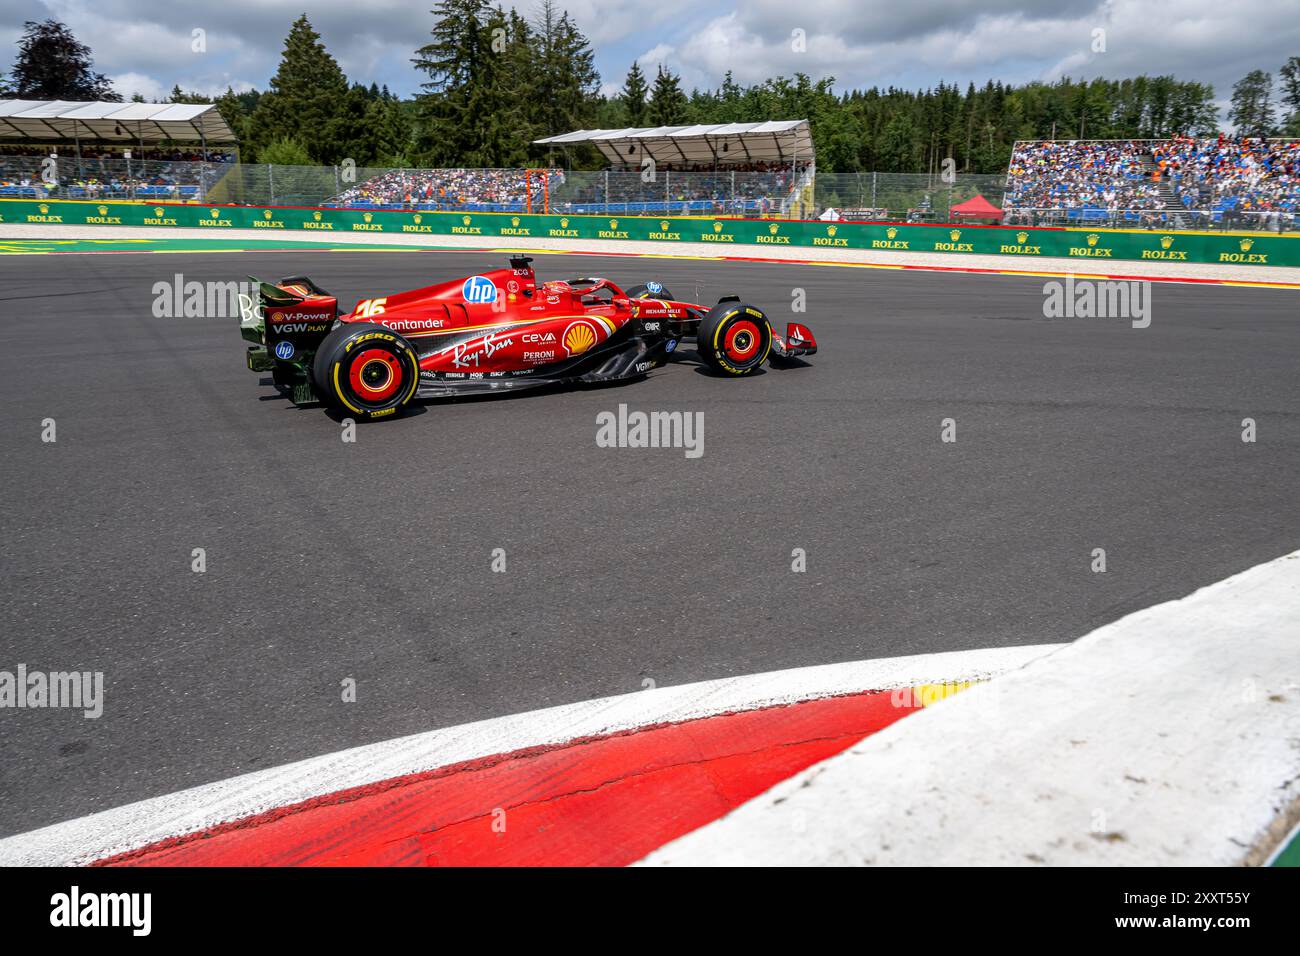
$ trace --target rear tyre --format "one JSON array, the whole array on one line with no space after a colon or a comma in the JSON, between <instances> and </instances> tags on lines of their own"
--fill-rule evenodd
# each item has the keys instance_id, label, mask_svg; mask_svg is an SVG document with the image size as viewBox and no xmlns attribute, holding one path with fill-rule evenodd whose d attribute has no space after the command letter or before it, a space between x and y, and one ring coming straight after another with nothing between
<instances>
[{"instance_id":1,"label":"rear tyre","mask_svg":"<svg viewBox=\"0 0 1300 956\"><path fill-rule=\"evenodd\" d=\"M340 413L364 420L391 416L400 412L415 394L419 378L418 358L409 343L399 335L382 326L370 323L344 323L325 338L313 361L313 379L318 393L325 402Z\"/></svg>"},{"instance_id":2,"label":"rear tyre","mask_svg":"<svg viewBox=\"0 0 1300 956\"><path fill-rule=\"evenodd\" d=\"M652 289L649 284L636 285L625 291L628 297L634 299L656 299L677 301L671 292L660 283L656 282L652 284L658 288Z\"/></svg>"},{"instance_id":3,"label":"rear tyre","mask_svg":"<svg viewBox=\"0 0 1300 956\"><path fill-rule=\"evenodd\" d=\"M699 323L697 350L701 358L708 367L724 375L736 377L752 374L759 369L767 358L772 345L772 332L766 315L754 307L739 302L729 301L714 306Z\"/></svg>"}]
</instances>

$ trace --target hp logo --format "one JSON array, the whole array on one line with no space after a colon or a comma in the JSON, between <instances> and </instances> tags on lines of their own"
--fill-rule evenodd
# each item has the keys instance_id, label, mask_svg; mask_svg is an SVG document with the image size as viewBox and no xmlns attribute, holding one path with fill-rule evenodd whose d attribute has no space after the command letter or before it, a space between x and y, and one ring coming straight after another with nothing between
<instances>
[{"instance_id":1,"label":"hp logo","mask_svg":"<svg viewBox=\"0 0 1300 956\"><path fill-rule=\"evenodd\" d=\"M495 301L497 294L496 288L492 281L485 277L476 275L465 280L462 289L463 298L467 303L478 304L487 304Z\"/></svg>"},{"instance_id":2,"label":"hp logo","mask_svg":"<svg viewBox=\"0 0 1300 956\"><path fill-rule=\"evenodd\" d=\"M285 360L291 359L295 353L295 349L292 343L286 340L282 340L275 345L275 354L278 359Z\"/></svg>"}]
</instances>

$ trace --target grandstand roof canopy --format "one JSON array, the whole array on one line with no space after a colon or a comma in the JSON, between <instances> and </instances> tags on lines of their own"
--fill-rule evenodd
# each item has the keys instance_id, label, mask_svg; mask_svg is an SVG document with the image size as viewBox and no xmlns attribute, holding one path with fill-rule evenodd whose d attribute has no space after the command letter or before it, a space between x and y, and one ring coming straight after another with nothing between
<instances>
[{"instance_id":1,"label":"grandstand roof canopy","mask_svg":"<svg viewBox=\"0 0 1300 956\"><path fill-rule=\"evenodd\" d=\"M234 134L214 104L187 104L45 101L0 99L0 138L48 141L52 139L114 141L126 143L156 143L164 141L204 141L210 144L237 142Z\"/></svg>"},{"instance_id":2,"label":"grandstand roof canopy","mask_svg":"<svg viewBox=\"0 0 1300 956\"><path fill-rule=\"evenodd\" d=\"M645 155L650 155L658 164L689 163L726 165L759 162L789 162L795 159L812 160L814 153L811 132L807 119L751 123L612 129L582 130L536 140L533 144L559 146L587 143L595 144L612 164L638 166Z\"/></svg>"}]
</instances>

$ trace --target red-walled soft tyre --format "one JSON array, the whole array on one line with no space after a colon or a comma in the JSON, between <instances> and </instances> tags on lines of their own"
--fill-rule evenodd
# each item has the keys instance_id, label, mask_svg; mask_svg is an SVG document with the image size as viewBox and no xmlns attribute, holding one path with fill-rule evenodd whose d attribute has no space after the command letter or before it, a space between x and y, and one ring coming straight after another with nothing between
<instances>
[{"instance_id":1,"label":"red-walled soft tyre","mask_svg":"<svg viewBox=\"0 0 1300 956\"><path fill-rule=\"evenodd\" d=\"M724 302L713 307L700 322L697 343L697 351L707 366L722 374L730 376L744 376L756 372L768 357L772 343L772 333L766 314L753 307L739 302Z\"/></svg>"},{"instance_id":2,"label":"red-walled soft tyre","mask_svg":"<svg viewBox=\"0 0 1300 956\"><path fill-rule=\"evenodd\" d=\"M313 378L318 392L324 401L341 414L363 420L392 416L399 413L414 396L419 380L418 358L414 350L404 338L382 326L369 323L345 323L334 330L324 340L313 361Z\"/></svg>"}]
</instances>

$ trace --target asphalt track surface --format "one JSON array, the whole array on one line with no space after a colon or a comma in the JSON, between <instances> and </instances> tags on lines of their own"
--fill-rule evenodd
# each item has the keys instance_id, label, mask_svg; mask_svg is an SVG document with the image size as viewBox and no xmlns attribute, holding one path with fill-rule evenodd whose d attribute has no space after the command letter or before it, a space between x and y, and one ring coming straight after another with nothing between
<instances>
[{"instance_id":1,"label":"asphalt track surface","mask_svg":"<svg viewBox=\"0 0 1300 956\"><path fill-rule=\"evenodd\" d=\"M539 278L605 274L627 285L655 277L684 299L738 291L783 325L799 288L822 349L808 366L737 381L712 378L684 359L629 385L433 403L402 419L360 425L353 445L322 409L295 409L244 368L234 320L153 318L154 282L310 274L344 302L479 271L503 259L495 253L260 252L246 254L49 256L0 258L0 472L3 476L0 669L104 671L105 715L94 721L67 710L0 711L0 835L349 746L500 715L640 689L804 665L969 648L1068 641L1131 611L1182 595L1298 547L1300 297L1291 291L1155 284L1150 329L1115 320L1044 319L1042 279L728 262L538 255ZM704 457L691 461L678 449L597 449L596 414L618 407L704 412ZM792 548L807 549L807 573L791 573ZM1241 442L1242 418L1257 420L1258 442ZM340 681L357 680L357 703L342 703ZM44 418L57 420L57 443L40 442ZM507 572L491 573L492 549L506 549ZM206 549L207 573L191 571L192 549ZM1108 572L1092 573L1093 548L1105 548ZM956 419L956 443L940 441L943 418Z\"/></svg>"}]
</instances>

